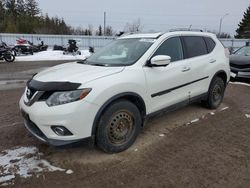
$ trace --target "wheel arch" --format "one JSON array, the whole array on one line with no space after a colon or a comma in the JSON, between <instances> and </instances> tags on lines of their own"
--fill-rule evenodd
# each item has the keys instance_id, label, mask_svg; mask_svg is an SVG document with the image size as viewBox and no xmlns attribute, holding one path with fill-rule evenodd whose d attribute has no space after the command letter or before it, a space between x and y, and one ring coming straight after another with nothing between
<instances>
[{"instance_id":1,"label":"wheel arch","mask_svg":"<svg viewBox=\"0 0 250 188\"><path fill-rule=\"evenodd\" d=\"M113 103L119 100L127 100L131 102L136 105L139 110L141 114L142 120L142 124L143 126L143 122L145 115L146 117L146 107L145 103L143 99L139 94L132 92L125 92L116 95L112 97L104 103L98 111L95 117L92 128L91 136L94 140L96 134L97 126L101 116L105 110L106 109Z\"/></svg>"},{"instance_id":2,"label":"wheel arch","mask_svg":"<svg viewBox=\"0 0 250 188\"><path fill-rule=\"evenodd\" d=\"M213 77L211 81L212 83L212 81L215 77L219 77L223 79L222 80L224 81L224 83L226 87L228 78L226 77L228 77L225 71L223 70L219 70L221 71L217 71Z\"/></svg>"}]
</instances>

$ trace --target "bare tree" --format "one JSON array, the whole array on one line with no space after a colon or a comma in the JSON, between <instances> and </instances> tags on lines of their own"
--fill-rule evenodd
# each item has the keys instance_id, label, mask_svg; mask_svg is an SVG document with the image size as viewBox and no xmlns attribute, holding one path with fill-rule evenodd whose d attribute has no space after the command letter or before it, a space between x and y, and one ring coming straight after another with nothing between
<instances>
[{"instance_id":1,"label":"bare tree","mask_svg":"<svg viewBox=\"0 0 250 188\"><path fill-rule=\"evenodd\" d=\"M141 23L141 21L138 17L138 19L134 21L131 23L126 23L125 28L124 26L124 31L127 32L139 32L143 30L143 27Z\"/></svg>"},{"instance_id":2,"label":"bare tree","mask_svg":"<svg viewBox=\"0 0 250 188\"><path fill-rule=\"evenodd\" d=\"M113 36L114 34L113 28L111 26L107 26L106 29L106 36Z\"/></svg>"}]
</instances>

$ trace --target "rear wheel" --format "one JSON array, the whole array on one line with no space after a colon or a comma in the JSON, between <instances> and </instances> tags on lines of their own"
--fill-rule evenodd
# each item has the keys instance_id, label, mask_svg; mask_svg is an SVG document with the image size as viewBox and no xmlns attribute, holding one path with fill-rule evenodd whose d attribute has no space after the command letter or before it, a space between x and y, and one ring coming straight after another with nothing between
<instances>
[{"instance_id":1,"label":"rear wheel","mask_svg":"<svg viewBox=\"0 0 250 188\"><path fill-rule=\"evenodd\" d=\"M211 109L215 109L219 107L219 106L222 102L224 97L225 88L225 84L222 78L218 77L215 77L212 81L209 88L207 100L205 101L203 101L207 107Z\"/></svg>"},{"instance_id":2,"label":"rear wheel","mask_svg":"<svg viewBox=\"0 0 250 188\"><path fill-rule=\"evenodd\" d=\"M130 147L136 139L140 131L141 127L141 116L139 111L137 107L132 103L128 101L123 100L114 103L109 106L102 115L98 125L97 132L97 138L96 136L97 145L104 151L110 153L115 153L123 151Z\"/></svg>"}]
</instances>

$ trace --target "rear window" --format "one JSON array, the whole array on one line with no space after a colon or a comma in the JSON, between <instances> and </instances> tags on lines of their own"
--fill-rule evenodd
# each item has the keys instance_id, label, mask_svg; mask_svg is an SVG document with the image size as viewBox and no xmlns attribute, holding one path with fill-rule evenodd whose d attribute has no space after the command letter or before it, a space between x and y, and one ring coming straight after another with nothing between
<instances>
[{"instance_id":1,"label":"rear window","mask_svg":"<svg viewBox=\"0 0 250 188\"><path fill-rule=\"evenodd\" d=\"M207 54L207 47L204 39L202 38L204 37L194 36L185 36L187 37L183 37L185 48L185 52L186 58L190 58Z\"/></svg>"},{"instance_id":2,"label":"rear window","mask_svg":"<svg viewBox=\"0 0 250 188\"><path fill-rule=\"evenodd\" d=\"M212 39L208 37L204 37L205 42L206 42L208 53L212 52L216 45L216 44L213 39Z\"/></svg>"}]
</instances>

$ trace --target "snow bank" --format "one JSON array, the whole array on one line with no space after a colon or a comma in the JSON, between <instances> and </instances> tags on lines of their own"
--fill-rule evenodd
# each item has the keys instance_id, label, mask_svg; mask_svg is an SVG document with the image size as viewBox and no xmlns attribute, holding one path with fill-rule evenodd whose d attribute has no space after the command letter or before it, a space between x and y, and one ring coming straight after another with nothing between
<instances>
[{"instance_id":1,"label":"snow bank","mask_svg":"<svg viewBox=\"0 0 250 188\"><path fill-rule=\"evenodd\" d=\"M36 53L33 55L22 56L18 56L16 57L16 61L50 61L67 60L77 60L84 59L90 56L92 54L87 50L83 50L81 51L81 55L73 55L69 54L65 55L64 56L63 51L54 51L48 50L50 51L45 51Z\"/></svg>"},{"instance_id":2,"label":"snow bank","mask_svg":"<svg viewBox=\"0 0 250 188\"><path fill-rule=\"evenodd\" d=\"M17 175L24 178L30 177L35 173L47 172L60 171L64 171L66 170L58 167L56 167L51 165L48 161L41 159L42 153L40 153L36 147L18 147L20 148L15 148L11 150L7 150L0 152L0 187L6 185L13 183L13 181Z\"/></svg>"}]
</instances>

